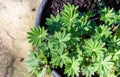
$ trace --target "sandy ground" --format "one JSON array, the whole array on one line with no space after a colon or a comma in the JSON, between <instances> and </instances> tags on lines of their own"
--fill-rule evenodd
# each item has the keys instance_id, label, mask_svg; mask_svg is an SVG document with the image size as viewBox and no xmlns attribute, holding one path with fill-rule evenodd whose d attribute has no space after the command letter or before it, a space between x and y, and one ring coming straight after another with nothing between
<instances>
[{"instance_id":1,"label":"sandy ground","mask_svg":"<svg viewBox=\"0 0 120 77\"><path fill-rule=\"evenodd\" d=\"M41 2L41 0L0 0L0 77L30 77L28 71L24 62L26 60L26 56L29 52L32 47L31 46L28 42L27 37L26 31L27 32L29 31L31 27L35 26L35 20L37 12L37 10Z\"/></svg>"}]
</instances>

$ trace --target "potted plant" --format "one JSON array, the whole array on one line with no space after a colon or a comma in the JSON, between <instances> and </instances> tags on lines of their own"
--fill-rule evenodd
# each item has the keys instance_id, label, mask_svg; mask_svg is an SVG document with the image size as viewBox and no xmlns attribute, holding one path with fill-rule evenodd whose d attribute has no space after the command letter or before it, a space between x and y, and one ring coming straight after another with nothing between
<instances>
[{"instance_id":1,"label":"potted plant","mask_svg":"<svg viewBox=\"0 0 120 77\"><path fill-rule=\"evenodd\" d=\"M64 7L59 14L55 15L51 14L49 18L47 18L45 24L47 26L39 26L34 28L33 27L29 33L28 31L28 38L30 43L34 46L34 50L32 50L28 57L30 59L26 62L29 66L29 70L30 68L31 72L37 75L37 77L44 77L45 73L50 73L54 70L59 70L60 72L61 77L85 77L83 76L90 77L94 77L92 76L99 77L118 77L120 73L120 60L119 62L120 56L120 27L119 29L120 23L120 11L116 11L112 8L107 7L101 8L97 10L97 14L92 10L85 12L84 13L79 11L78 10L79 7L69 3L65 4L64 3ZM54 76L57 77L59 76Z\"/></svg>"}]
</instances>

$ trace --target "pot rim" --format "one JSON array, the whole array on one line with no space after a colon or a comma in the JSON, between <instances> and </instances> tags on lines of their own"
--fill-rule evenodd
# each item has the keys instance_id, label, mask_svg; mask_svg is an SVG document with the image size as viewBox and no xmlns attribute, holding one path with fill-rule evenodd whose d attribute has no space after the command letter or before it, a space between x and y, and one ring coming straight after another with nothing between
<instances>
[{"instance_id":1,"label":"pot rim","mask_svg":"<svg viewBox=\"0 0 120 77\"><path fill-rule=\"evenodd\" d=\"M42 1L38 9L37 15L36 18L35 26L37 27L40 26L41 22L42 14L46 5L48 1L49 0L42 0Z\"/></svg>"}]
</instances>

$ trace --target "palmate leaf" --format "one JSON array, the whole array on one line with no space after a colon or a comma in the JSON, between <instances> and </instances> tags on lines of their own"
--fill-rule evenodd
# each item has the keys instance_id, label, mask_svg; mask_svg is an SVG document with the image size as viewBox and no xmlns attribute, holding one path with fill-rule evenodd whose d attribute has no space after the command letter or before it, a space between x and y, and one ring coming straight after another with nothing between
<instances>
[{"instance_id":1,"label":"palmate leaf","mask_svg":"<svg viewBox=\"0 0 120 77\"><path fill-rule=\"evenodd\" d=\"M40 56L41 55L37 53L38 51L33 52L32 50L31 52L28 56L28 60L25 62L28 66L28 68L32 73L33 74L40 73L43 68L44 64L45 64L44 60L41 60Z\"/></svg>"},{"instance_id":2,"label":"palmate leaf","mask_svg":"<svg viewBox=\"0 0 120 77\"><path fill-rule=\"evenodd\" d=\"M113 41L116 45L120 46L120 37L119 37L115 35L111 41L112 43Z\"/></svg>"},{"instance_id":3,"label":"palmate leaf","mask_svg":"<svg viewBox=\"0 0 120 77\"><path fill-rule=\"evenodd\" d=\"M93 10L89 9L89 11L85 14L89 17L88 18L94 17L96 15Z\"/></svg>"},{"instance_id":4,"label":"palmate leaf","mask_svg":"<svg viewBox=\"0 0 120 77\"><path fill-rule=\"evenodd\" d=\"M112 28L110 28L106 25L107 26L103 25L98 26L100 27L96 27L94 36L91 36L94 38L99 40L102 39L103 41L107 39L108 37L108 35L109 37L112 32L109 30Z\"/></svg>"},{"instance_id":5,"label":"palmate leaf","mask_svg":"<svg viewBox=\"0 0 120 77\"><path fill-rule=\"evenodd\" d=\"M61 48L66 48L67 47L66 42L70 40L71 38L71 34L70 33L66 33L65 31L61 32L55 32L55 33L53 41L54 45L57 45Z\"/></svg>"},{"instance_id":6,"label":"palmate leaf","mask_svg":"<svg viewBox=\"0 0 120 77\"><path fill-rule=\"evenodd\" d=\"M90 23L92 23L88 20L88 16L82 15L78 21L75 23L77 24L75 24L78 29L79 33L82 34L86 34L91 28Z\"/></svg>"},{"instance_id":7,"label":"palmate leaf","mask_svg":"<svg viewBox=\"0 0 120 77\"><path fill-rule=\"evenodd\" d=\"M112 25L110 24L115 24L116 22L117 15L115 14L115 10L112 8L113 9L107 8L106 7L100 11L100 20L104 21L106 23L104 24Z\"/></svg>"},{"instance_id":8,"label":"palmate leaf","mask_svg":"<svg viewBox=\"0 0 120 77\"><path fill-rule=\"evenodd\" d=\"M88 66L83 65L81 68L82 70L82 74L86 76L87 77L92 77L93 74L94 76L95 71L92 65L88 65Z\"/></svg>"},{"instance_id":9,"label":"palmate leaf","mask_svg":"<svg viewBox=\"0 0 120 77\"><path fill-rule=\"evenodd\" d=\"M83 49L86 51L84 52L87 56L88 55L92 57L93 57L93 59L99 58L103 56L103 54L106 49L107 48L104 48L105 45L106 44L101 41L93 40L94 39L90 39L85 41L85 46L84 44Z\"/></svg>"},{"instance_id":10,"label":"palmate leaf","mask_svg":"<svg viewBox=\"0 0 120 77\"><path fill-rule=\"evenodd\" d=\"M53 43L49 41L48 42L44 43L46 42L42 43L43 44L39 47L40 49L41 50L42 50L47 57L51 57L51 53L52 55L51 51L53 50Z\"/></svg>"},{"instance_id":11,"label":"palmate leaf","mask_svg":"<svg viewBox=\"0 0 120 77\"><path fill-rule=\"evenodd\" d=\"M58 31L61 27L62 25L60 23L60 16L58 15L56 16L50 15L50 18L46 18L46 25L48 26L48 30L52 31L50 32Z\"/></svg>"},{"instance_id":12,"label":"palmate leaf","mask_svg":"<svg viewBox=\"0 0 120 77\"><path fill-rule=\"evenodd\" d=\"M69 76L67 77L73 76L71 77L75 77L75 75L78 76L79 74L79 68L80 70L79 65L80 65L79 60L78 60L73 57L72 60L67 60L67 63L65 65L65 72L63 72Z\"/></svg>"},{"instance_id":13,"label":"palmate leaf","mask_svg":"<svg viewBox=\"0 0 120 77\"><path fill-rule=\"evenodd\" d=\"M104 77L102 76L109 74L111 71L114 64L111 60L112 56L108 56L104 58L103 58L98 62L94 64L94 68L98 73L100 76L100 77Z\"/></svg>"},{"instance_id":14,"label":"palmate leaf","mask_svg":"<svg viewBox=\"0 0 120 77\"><path fill-rule=\"evenodd\" d=\"M40 27L34 27L34 29L33 27L29 33L28 31L28 38L30 43L32 43L32 45L37 47L41 45L41 42L45 39L47 34L47 30L45 30L43 26L42 28Z\"/></svg>"},{"instance_id":15,"label":"palmate leaf","mask_svg":"<svg viewBox=\"0 0 120 77\"><path fill-rule=\"evenodd\" d=\"M53 52L52 53L52 59L50 63L54 66L57 67L55 66L60 66L61 69L65 63L69 58L68 57L68 53L65 53L63 49L57 49Z\"/></svg>"},{"instance_id":16,"label":"palmate leaf","mask_svg":"<svg viewBox=\"0 0 120 77\"><path fill-rule=\"evenodd\" d=\"M120 60L119 62L120 56L120 37L119 39L116 35L112 38L111 38L110 42L109 40L108 49L111 56L112 54L112 59L115 63L118 68L120 65Z\"/></svg>"},{"instance_id":17,"label":"palmate leaf","mask_svg":"<svg viewBox=\"0 0 120 77\"><path fill-rule=\"evenodd\" d=\"M109 42L108 47L108 49L110 53L114 53L115 48L116 50L120 50L120 38L115 35L116 36L111 37L109 41L107 42Z\"/></svg>"},{"instance_id":18,"label":"palmate leaf","mask_svg":"<svg viewBox=\"0 0 120 77\"><path fill-rule=\"evenodd\" d=\"M70 4L69 2L68 5L64 5L64 9L61 13L61 21L64 27L65 26L70 26L75 22L77 17L78 17L79 14L77 10L78 8L78 6L74 7L76 6Z\"/></svg>"}]
</instances>

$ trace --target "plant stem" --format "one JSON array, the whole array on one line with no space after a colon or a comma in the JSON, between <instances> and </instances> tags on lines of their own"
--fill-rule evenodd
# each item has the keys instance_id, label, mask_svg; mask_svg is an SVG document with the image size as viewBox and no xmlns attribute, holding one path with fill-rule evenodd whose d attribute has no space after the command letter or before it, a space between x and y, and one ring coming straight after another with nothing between
<instances>
[{"instance_id":1,"label":"plant stem","mask_svg":"<svg viewBox=\"0 0 120 77\"><path fill-rule=\"evenodd\" d=\"M120 25L118 23L118 25L114 27L112 31L115 31Z\"/></svg>"}]
</instances>

